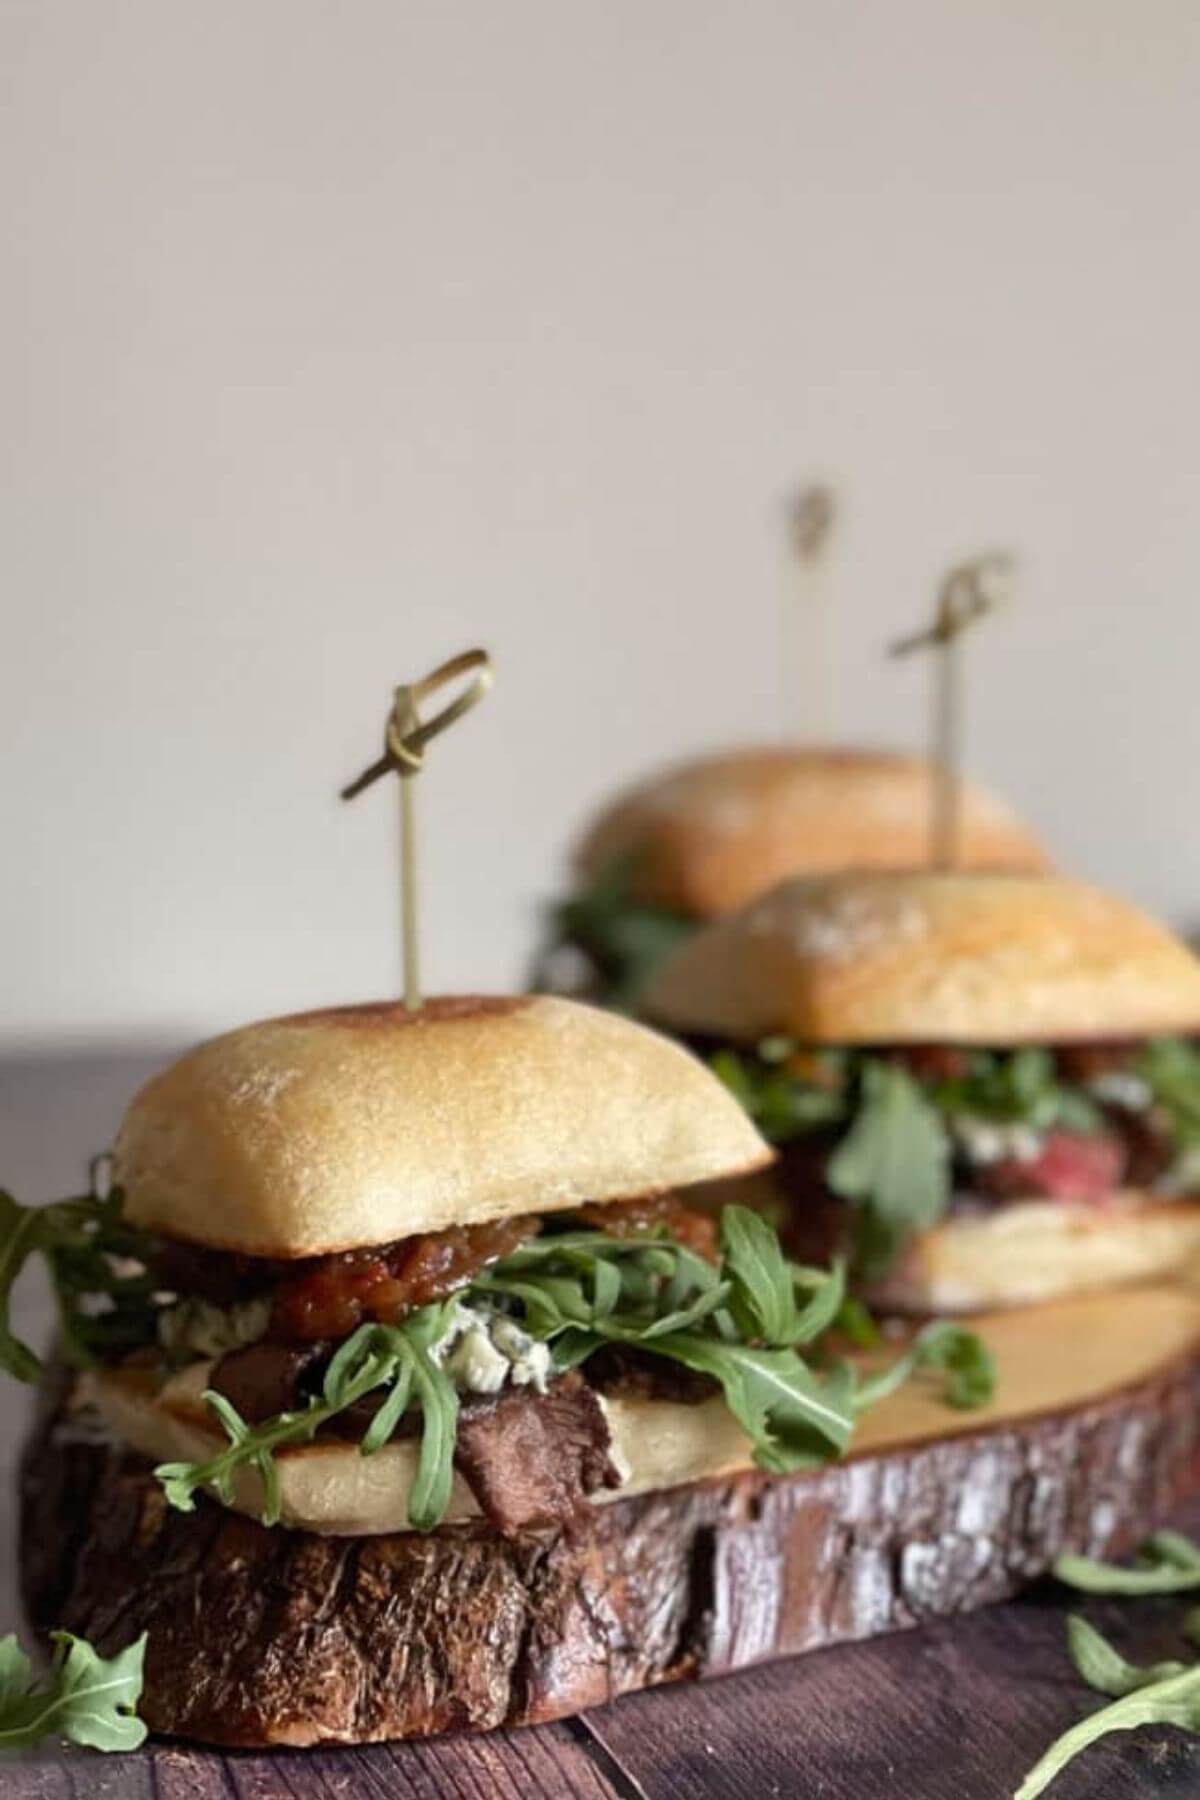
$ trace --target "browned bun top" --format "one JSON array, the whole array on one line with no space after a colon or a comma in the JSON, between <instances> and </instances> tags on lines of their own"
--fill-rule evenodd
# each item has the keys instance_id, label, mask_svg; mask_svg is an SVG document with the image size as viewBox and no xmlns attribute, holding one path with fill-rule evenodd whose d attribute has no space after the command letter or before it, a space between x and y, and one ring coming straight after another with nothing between
<instances>
[{"instance_id":1,"label":"browned bun top","mask_svg":"<svg viewBox=\"0 0 1200 1800\"><path fill-rule=\"evenodd\" d=\"M667 770L621 795L592 825L574 855L576 868L586 879L617 858L629 858L632 897L707 920L731 912L790 875L854 868L916 867L928 858L933 784L929 764L917 757L873 750L775 746L716 754ZM961 856L963 867L1039 871L1050 866L1042 845L1002 800L971 783L962 791Z\"/></svg>"},{"instance_id":2,"label":"browned bun top","mask_svg":"<svg viewBox=\"0 0 1200 1800\"><path fill-rule=\"evenodd\" d=\"M691 1055L643 1025L559 998L455 998L431 1000L416 1014L393 1002L331 1009L253 1024L198 1046L148 1083L133 1101L117 1136L114 1171L131 1221L166 1235L251 1255L290 1258L326 1253L521 1213L540 1213L664 1190L762 1165L771 1154L722 1085Z\"/></svg>"},{"instance_id":3,"label":"browned bun top","mask_svg":"<svg viewBox=\"0 0 1200 1800\"><path fill-rule=\"evenodd\" d=\"M996 1045L1094 1038L1139 1038L1200 1030L1200 961L1170 931L1132 905L1084 884L1062 878L969 873L861 872L796 879L782 884L737 915L703 929L659 968L643 1000L647 1016L676 1030L712 1034L749 1042L775 1031L820 1044L954 1043Z\"/></svg>"}]
</instances>

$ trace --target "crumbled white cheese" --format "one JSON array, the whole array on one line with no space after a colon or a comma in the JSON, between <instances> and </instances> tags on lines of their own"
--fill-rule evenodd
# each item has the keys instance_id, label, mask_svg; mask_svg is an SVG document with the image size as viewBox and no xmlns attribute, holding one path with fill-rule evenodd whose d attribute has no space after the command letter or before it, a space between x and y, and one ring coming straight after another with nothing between
<instances>
[{"instance_id":1,"label":"crumbled white cheese","mask_svg":"<svg viewBox=\"0 0 1200 1800\"><path fill-rule=\"evenodd\" d=\"M538 1392L544 1392L551 1370L551 1357L548 1345L533 1338L508 1318L498 1316L493 1319L491 1329L492 1341L501 1352L510 1359L510 1380L517 1386L534 1386Z\"/></svg>"},{"instance_id":2,"label":"crumbled white cheese","mask_svg":"<svg viewBox=\"0 0 1200 1800\"><path fill-rule=\"evenodd\" d=\"M1032 1160L1040 1154L1043 1142L1041 1136L1028 1125L1017 1123L1008 1124L968 1115L953 1120L954 1134L966 1157L975 1164L986 1165L1011 1158L1022 1161Z\"/></svg>"},{"instance_id":3,"label":"crumbled white cheese","mask_svg":"<svg viewBox=\"0 0 1200 1800\"><path fill-rule=\"evenodd\" d=\"M194 1358L214 1358L258 1340L266 1334L270 1316L270 1301L262 1296L222 1309L197 1297L187 1297L159 1312L157 1323L159 1342L173 1359Z\"/></svg>"},{"instance_id":4,"label":"crumbled white cheese","mask_svg":"<svg viewBox=\"0 0 1200 1800\"><path fill-rule=\"evenodd\" d=\"M482 1312L460 1302L446 1334L430 1352L463 1391L493 1394L508 1382L517 1387L531 1386L544 1393L551 1371L549 1346L532 1338L513 1321L501 1315Z\"/></svg>"},{"instance_id":5,"label":"crumbled white cheese","mask_svg":"<svg viewBox=\"0 0 1200 1800\"><path fill-rule=\"evenodd\" d=\"M1151 1106L1153 1098L1150 1088L1143 1078L1129 1071L1115 1070L1099 1074L1089 1081L1087 1085L1090 1092L1100 1102L1114 1105L1135 1111L1145 1111Z\"/></svg>"},{"instance_id":6,"label":"crumbled white cheese","mask_svg":"<svg viewBox=\"0 0 1200 1800\"><path fill-rule=\"evenodd\" d=\"M481 1322L472 1322L462 1334L442 1365L458 1387L474 1393L494 1394L503 1386L511 1366L508 1360L493 1344L485 1325Z\"/></svg>"}]
</instances>

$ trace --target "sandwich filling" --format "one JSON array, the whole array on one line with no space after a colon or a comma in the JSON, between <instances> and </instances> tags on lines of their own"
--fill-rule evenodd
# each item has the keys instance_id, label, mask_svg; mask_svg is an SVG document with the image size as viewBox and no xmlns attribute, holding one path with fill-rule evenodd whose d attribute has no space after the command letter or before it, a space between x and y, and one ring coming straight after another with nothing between
<instances>
[{"instance_id":1,"label":"sandwich filling","mask_svg":"<svg viewBox=\"0 0 1200 1800\"><path fill-rule=\"evenodd\" d=\"M637 895L634 879L638 858L627 854L609 859L583 886L549 910L545 940L534 969L532 985L538 990L588 1000L627 1012L633 1012L649 979L660 964L698 930L702 921L684 912L648 902Z\"/></svg>"},{"instance_id":2,"label":"sandwich filling","mask_svg":"<svg viewBox=\"0 0 1200 1800\"><path fill-rule=\"evenodd\" d=\"M447 1519L482 1514L504 1534L566 1523L592 1498L646 1483L663 1461L645 1420L659 1412L677 1466L688 1468L703 1437L781 1473L842 1454L859 1413L921 1366L942 1370L951 1404L977 1405L991 1392L991 1360L976 1338L951 1325L929 1327L889 1369L865 1378L837 1353L838 1334L861 1323L846 1299L843 1267L818 1268L787 1261L769 1224L743 1207L708 1215L673 1194L437 1232L334 1255L283 1261L233 1255L138 1232L122 1220L119 1190L34 1210L0 1202L0 1362L26 1380L39 1374L38 1359L8 1329L7 1306L12 1279L31 1250L45 1255L60 1308L62 1348L71 1361L91 1368L84 1390L121 1437L146 1456L172 1455L155 1469L170 1505L190 1512L201 1490L264 1519L329 1530L432 1529ZM347 1499L347 1459L363 1472ZM326 1478L336 1468L343 1476L335 1497Z\"/></svg>"},{"instance_id":3,"label":"sandwich filling","mask_svg":"<svg viewBox=\"0 0 1200 1800\"><path fill-rule=\"evenodd\" d=\"M1200 1050L1182 1039L989 1049L937 1046L866 1049L811 1048L780 1035L751 1048L708 1043L700 1046L766 1137L781 1148L782 1183L798 1202L788 1239L813 1251L846 1250L854 1272L869 1282L884 1279L908 1243L944 1222L991 1218L1004 1209L1036 1203L1105 1212L1127 1211L1132 1202L1168 1203L1200 1194Z\"/></svg>"}]
</instances>

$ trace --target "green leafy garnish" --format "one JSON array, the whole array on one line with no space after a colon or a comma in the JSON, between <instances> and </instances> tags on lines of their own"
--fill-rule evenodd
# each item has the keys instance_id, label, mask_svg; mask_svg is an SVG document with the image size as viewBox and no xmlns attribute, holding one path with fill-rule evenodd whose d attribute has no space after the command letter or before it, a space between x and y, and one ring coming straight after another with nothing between
<instances>
[{"instance_id":1,"label":"green leafy garnish","mask_svg":"<svg viewBox=\"0 0 1200 1800\"><path fill-rule=\"evenodd\" d=\"M1036 1800L1056 1777L1080 1753L1112 1732L1133 1730L1146 1725L1174 1725L1194 1732L1200 1730L1200 1666L1174 1676L1141 1686L1078 1723L1055 1742L1024 1779L1013 1800Z\"/></svg>"},{"instance_id":2,"label":"green leafy garnish","mask_svg":"<svg viewBox=\"0 0 1200 1800\"><path fill-rule=\"evenodd\" d=\"M1012 1052L970 1051L965 1075L933 1083L929 1095L943 1117L951 1120L967 1117L1000 1124L1020 1124L1038 1133L1058 1129L1086 1135L1101 1129L1104 1117L1099 1106L1082 1088L1059 1080L1053 1052L1039 1046L1024 1046Z\"/></svg>"},{"instance_id":3,"label":"green leafy garnish","mask_svg":"<svg viewBox=\"0 0 1200 1800\"><path fill-rule=\"evenodd\" d=\"M549 940L540 957L533 985L540 986L539 973L550 970L555 950L567 944L584 954L595 969L603 988L601 999L618 1010L631 1010L654 969L697 929L695 920L675 911L635 900L632 890L637 856L626 854L611 859L573 897L551 909Z\"/></svg>"},{"instance_id":4,"label":"green leafy garnish","mask_svg":"<svg viewBox=\"0 0 1200 1800\"><path fill-rule=\"evenodd\" d=\"M1177 1039L1165 1039L1146 1043L1133 1062L1132 1071L1145 1082L1156 1105L1162 1110L1181 1149L1188 1149L1200 1145L1200 1051L1191 1043Z\"/></svg>"},{"instance_id":5,"label":"green leafy garnish","mask_svg":"<svg viewBox=\"0 0 1200 1800\"><path fill-rule=\"evenodd\" d=\"M845 1122L854 1104L849 1079L852 1064L845 1053L834 1050L814 1051L807 1059L812 1071L802 1075L785 1053L795 1049L787 1039L774 1039L759 1044L756 1054L726 1048L715 1052L710 1059L710 1068L733 1094L766 1137L774 1144L785 1143L816 1130Z\"/></svg>"},{"instance_id":6,"label":"green leafy garnish","mask_svg":"<svg viewBox=\"0 0 1200 1800\"><path fill-rule=\"evenodd\" d=\"M879 1061L869 1063L863 1073L863 1102L850 1130L827 1164L826 1177L831 1189L860 1210L859 1259L867 1277L884 1272L907 1237L934 1224L943 1215L949 1199L949 1148L945 1130L918 1083L902 1066Z\"/></svg>"},{"instance_id":7,"label":"green leafy garnish","mask_svg":"<svg viewBox=\"0 0 1200 1800\"><path fill-rule=\"evenodd\" d=\"M865 1304L855 1296L847 1294L833 1322L833 1329L843 1335L854 1348L865 1350L877 1348L883 1341L883 1334Z\"/></svg>"},{"instance_id":8,"label":"green leafy garnish","mask_svg":"<svg viewBox=\"0 0 1200 1800\"><path fill-rule=\"evenodd\" d=\"M455 1297L412 1314L398 1325L363 1325L329 1363L322 1392L308 1407L250 1427L219 1394L206 1395L230 1442L204 1464L165 1464L155 1471L171 1504L190 1511L197 1489L209 1487L231 1503L237 1474L250 1469L261 1479L266 1522L279 1519L279 1487L273 1457L282 1446L309 1441L330 1418L377 1390L382 1401L360 1445L365 1455L380 1448L410 1409L421 1413L419 1472L408 1503L411 1524L429 1530L443 1518L451 1492L458 1400L442 1362L461 1302L483 1316L504 1316L548 1348L558 1373L578 1366L604 1347L621 1346L677 1363L712 1380L749 1438L758 1465L776 1472L796 1470L844 1452L858 1413L918 1368L942 1370L951 1405L980 1404L990 1396L991 1358L973 1336L954 1326L930 1326L892 1370L861 1384L848 1363L818 1370L800 1354L844 1314L845 1269L815 1270L788 1262L771 1227L748 1209L727 1206L721 1216L721 1258L718 1268L667 1236L612 1237L597 1231L547 1231L480 1273Z\"/></svg>"},{"instance_id":9,"label":"green leafy garnish","mask_svg":"<svg viewBox=\"0 0 1200 1800\"><path fill-rule=\"evenodd\" d=\"M958 1073L940 1076L935 1059L927 1073L881 1051L805 1047L785 1035L762 1039L754 1049L723 1047L710 1054L710 1066L770 1141L780 1146L823 1132L831 1144L825 1171L831 1189L855 1205L855 1270L870 1279L883 1275L906 1239L938 1222L950 1198L952 1167L971 1126L1021 1127L1037 1141L1054 1131L1085 1137L1106 1130L1105 1107L1086 1085L1063 1077L1053 1051L1038 1045L1008 1051L976 1049L957 1051ZM1179 1151L1200 1151L1200 1050L1182 1041L1165 1040L1147 1045L1130 1063L1128 1072L1144 1082Z\"/></svg>"},{"instance_id":10,"label":"green leafy garnish","mask_svg":"<svg viewBox=\"0 0 1200 1800\"><path fill-rule=\"evenodd\" d=\"M1054 1742L1026 1777L1013 1800L1035 1800L1078 1754L1112 1732L1132 1730L1145 1725L1172 1725L1200 1733L1200 1666L1170 1660L1142 1666L1129 1662L1088 1622L1075 1614L1068 1619L1068 1650L1079 1674L1091 1686L1113 1702L1078 1723ZM1148 1539L1130 1568L1077 1556L1060 1556L1052 1572L1066 1584L1094 1594L1150 1595L1186 1591L1200 1587L1200 1547L1181 1533L1163 1529ZM1200 1619L1194 1609L1184 1621L1183 1632L1195 1641L1200 1635Z\"/></svg>"},{"instance_id":11,"label":"green leafy garnish","mask_svg":"<svg viewBox=\"0 0 1200 1800\"><path fill-rule=\"evenodd\" d=\"M1068 1619L1068 1649L1077 1670L1091 1687L1113 1698L1121 1698L1138 1690L1186 1672L1188 1666L1178 1661L1166 1661L1150 1665L1137 1666L1125 1660L1102 1635L1080 1615L1070 1615Z\"/></svg>"},{"instance_id":12,"label":"green leafy garnish","mask_svg":"<svg viewBox=\"0 0 1200 1800\"><path fill-rule=\"evenodd\" d=\"M61 1631L53 1634L56 1647L51 1666L44 1678L35 1678L30 1660L13 1635L0 1639L0 1752L28 1748L48 1736L58 1736L74 1744L103 1751L128 1751L140 1747L147 1735L147 1727L134 1713L142 1689L146 1634L111 1659L102 1658L86 1641Z\"/></svg>"},{"instance_id":13,"label":"green leafy garnish","mask_svg":"<svg viewBox=\"0 0 1200 1800\"><path fill-rule=\"evenodd\" d=\"M935 1321L919 1332L909 1348L891 1368L861 1383L857 1396L857 1411L865 1410L893 1392L920 1370L928 1369L940 1372L944 1376L943 1397L945 1404L960 1410L972 1410L990 1403L995 1390L995 1363L991 1352L977 1334L947 1321Z\"/></svg>"},{"instance_id":14,"label":"green leafy garnish","mask_svg":"<svg viewBox=\"0 0 1200 1800\"><path fill-rule=\"evenodd\" d=\"M468 1297L486 1296L513 1312L525 1331L550 1344L558 1368L576 1367L604 1345L627 1345L709 1376L720 1386L725 1402L753 1442L756 1461L773 1470L797 1468L822 1455L841 1454L848 1441L854 1417L852 1376L840 1369L823 1378L806 1365L798 1350L826 1330L843 1302L845 1270L813 1271L788 1263L770 1226L746 1208L726 1207L721 1216L721 1265L715 1270L693 1252L667 1238L611 1238L598 1232L551 1235L531 1241L472 1283Z\"/></svg>"},{"instance_id":15,"label":"green leafy garnish","mask_svg":"<svg viewBox=\"0 0 1200 1800\"><path fill-rule=\"evenodd\" d=\"M31 1256L45 1258L58 1308L61 1344L67 1357L78 1366L89 1366L101 1351L133 1348L153 1339L155 1310L151 1299L155 1282L139 1261L146 1247L143 1236L120 1219L121 1193L115 1188L104 1198L88 1195L38 1207L21 1206L9 1193L0 1191L0 1366L20 1381L35 1382L43 1371L42 1359L11 1330L12 1287ZM100 1296L108 1303L104 1311L89 1310L85 1303ZM140 1263L136 1273L123 1272L126 1258Z\"/></svg>"},{"instance_id":16,"label":"green leafy garnish","mask_svg":"<svg viewBox=\"0 0 1200 1800\"><path fill-rule=\"evenodd\" d=\"M1200 1589L1200 1549L1179 1533L1164 1530L1153 1534L1139 1551L1132 1565L1124 1566L1070 1554L1059 1557L1053 1566L1053 1574L1065 1584L1084 1592L1101 1595L1161 1595Z\"/></svg>"},{"instance_id":17,"label":"green leafy garnish","mask_svg":"<svg viewBox=\"0 0 1200 1800\"><path fill-rule=\"evenodd\" d=\"M430 1352L445 1336L457 1298L413 1311L400 1325L365 1324L343 1343L326 1370L322 1393L305 1408L283 1413L259 1425L249 1426L225 1397L209 1389L204 1396L230 1439L225 1449L203 1463L168 1463L154 1470L169 1503L181 1511L193 1511L195 1491L211 1487L227 1505L233 1503L235 1478L244 1470L256 1471L262 1485L264 1523L277 1524L282 1508L274 1453L283 1446L309 1442L322 1424L377 1389L388 1387L390 1392L361 1442L362 1454L371 1454L385 1443L406 1411L416 1406L423 1418L417 1475L407 1503L410 1522L416 1530L432 1529L442 1518L449 1500L458 1405L457 1389Z\"/></svg>"}]
</instances>

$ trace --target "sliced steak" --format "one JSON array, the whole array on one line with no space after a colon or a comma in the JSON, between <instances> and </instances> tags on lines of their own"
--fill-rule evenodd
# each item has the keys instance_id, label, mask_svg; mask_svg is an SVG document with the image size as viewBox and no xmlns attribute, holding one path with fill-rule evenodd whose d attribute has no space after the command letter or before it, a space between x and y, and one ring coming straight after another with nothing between
<instances>
[{"instance_id":1,"label":"sliced steak","mask_svg":"<svg viewBox=\"0 0 1200 1800\"><path fill-rule=\"evenodd\" d=\"M491 1399L469 1401L460 1412L455 1461L487 1519L507 1537L527 1528L564 1522L575 1516L595 1489L619 1485L620 1476L609 1459L610 1433L599 1399L577 1371L554 1380L543 1395L529 1389L508 1389Z\"/></svg>"},{"instance_id":2,"label":"sliced steak","mask_svg":"<svg viewBox=\"0 0 1200 1800\"><path fill-rule=\"evenodd\" d=\"M661 1357L654 1356L628 1345L610 1344L597 1351L586 1363L586 1380L591 1387L607 1397L698 1405L720 1391L719 1384L712 1378Z\"/></svg>"},{"instance_id":3,"label":"sliced steak","mask_svg":"<svg viewBox=\"0 0 1200 1800\"><path fill-rule=\"evenodd\" d=\"M1057 1130L1047 1134L1037 1154L1030 1157L1006 1157L991 1163L977 1165L970 1171L970 1188L996 1200L1021 1199L1034 1195L1070 1202L1101 1202L1123 1183L1128 1156L1120 1138L1112 1135L1086 1135Z\"/></svg>"},{"instance_id":4,"label":"sliced steak","mask_svg":"<svg viewBox=\"0 0 1200 1800\"><path fill-rule=\"evenodd\" d=\"M244 1420L252 1424L260 1423L304 1404L310 1394L304 1378L314 1376L318 1366L328 1354L328 1346L320 1343L298 1346L261 1341L224 1354L215 1365L209 1385L232 1403Z\"/></svg>"}]
</instances>

